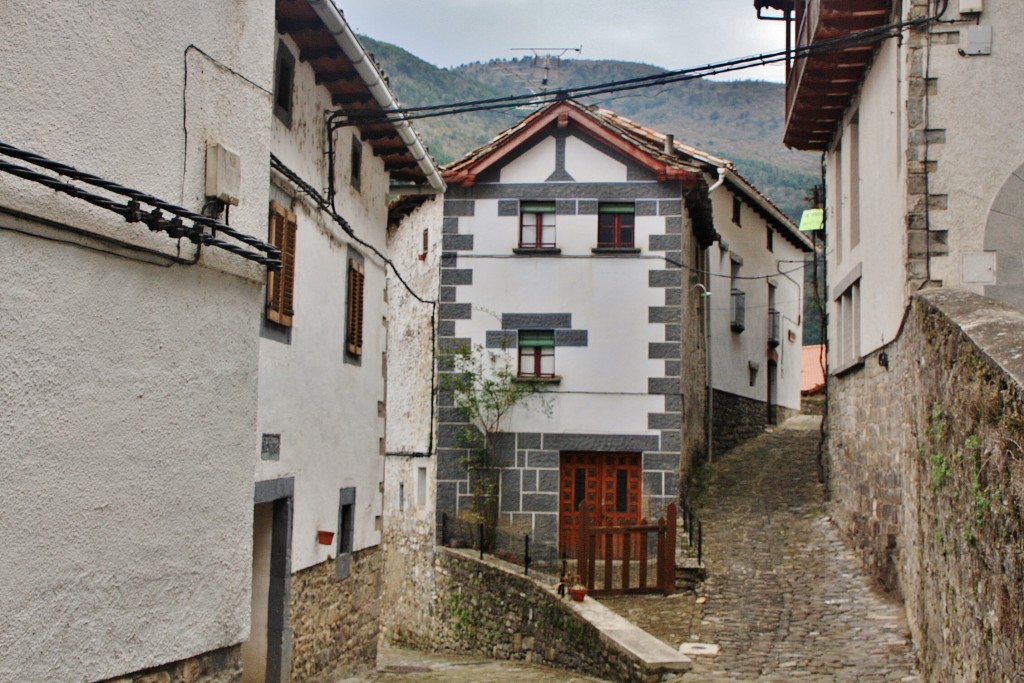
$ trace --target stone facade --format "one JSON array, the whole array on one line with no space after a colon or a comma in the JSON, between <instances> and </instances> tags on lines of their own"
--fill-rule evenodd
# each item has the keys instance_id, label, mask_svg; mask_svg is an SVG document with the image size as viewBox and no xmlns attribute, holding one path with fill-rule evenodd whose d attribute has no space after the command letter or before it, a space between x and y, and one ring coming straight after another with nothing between
<instances>
[{"instance_id":1,"label":"stone facade","mask_svg":"<svg viewBox=\"0 0 1024 683\"><path fill-rule=\"evenodd\" d=\"M108 679L102 683L179 683L239 683L242 675L242 662L240 646L232 646L193 657L186 660L144 670L130 675Z\"/></svg>"},{"instance_id":2,"label":"stone facade","mask_svg":"<svg viewBox=\"0 0 1024 683\"><path fill-rule=\"evenodd\" d=\"M641 662L605 642L597 628L577 615L549 589L520 574L493 564L479 562L456 551L441 550L437 558L438 593L432 631L431 649L470 654L481 654L498 659L515 660L545 665L617 681L661 681L661 673L647 670Z\"/></svg>"},{"instance_id":3,"label":"stone facade","mask_svg":"<svg viewBox=\"0 0 1024 683\"><path fill-rule=\"evenodd\" d=\"M1024 369L1017 345L1024 334L1024 315L1015 309L967 292L937 289L916 295L900 336L892 345L865 358L864 365L830 381L828 466L834 518L878 581L904 598L909 622L926 680L1014 680L1024 668L1024 554L1022 522L1024 514Z\"/></svg>"},{"instance_id":4,"label":"stone facade","mask_svg":"<svg viewBox=\"0 0 1024 683\"><path fill-rule=\"evenodd\" d=\"M330 560L293 574L290 598L289 618L292 631L292 656L291 681L334 681L339 674L365 670L375 666L381 601L382 554L379 547L373 547L352 554L350 574L345 580L336 577L336 560Z\"/></svg>"},{"instance_id":5,"label":"stone facade","mask_svg":"<svg viewBox=\"0 0 1024 683\"><path fill-rule=\"evenodd\" d=\"M760 434L770 423L768 417L768 407L766 402L754 400L719 390L714 391L713 416L714 452L722 453ZM780 424L799 411L782 406L775 406L776 424Z\"/></svg>"}]
</instances>

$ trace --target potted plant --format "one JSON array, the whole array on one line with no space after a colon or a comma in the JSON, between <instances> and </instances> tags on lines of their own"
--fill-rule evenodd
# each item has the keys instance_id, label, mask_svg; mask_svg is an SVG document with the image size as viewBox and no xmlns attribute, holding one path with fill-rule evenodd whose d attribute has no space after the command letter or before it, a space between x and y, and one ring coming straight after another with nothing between
<instances>
[{"instance_id":1,"label":"potted plant","mask_svg":"<svg viewBox=\"0 0 1024 683\"><path fill-rule=\"evenodd\" d=\"M569 594L573 601L582 602L585 596L586 596L587 590L586 586L582 582L579 574L574 574L568 589Z\"/></svg>"}]
</instances>

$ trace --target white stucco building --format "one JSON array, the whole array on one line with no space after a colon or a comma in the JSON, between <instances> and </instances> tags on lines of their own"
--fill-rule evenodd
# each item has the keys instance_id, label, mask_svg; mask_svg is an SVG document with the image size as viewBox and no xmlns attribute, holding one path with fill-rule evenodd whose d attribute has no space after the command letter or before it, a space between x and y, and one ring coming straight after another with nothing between
<instances>
[{"instance_id":1,"label":"white stucco building","mask_svg":"<svg viewBox=\"0 0 1024 683\"><path fill-rule=\"evenodd\" d=\"M273 50L273 8L266 3L120 2L37 3L15 0L4 5L2 35L5 91L1 104L0 163L0 279L3 283L0 362L6 373L0 388L0 449L7 472L0 486L5 511L0 517L0 604L6 616L0 628L0 681L101 681L160 666L173 675L183 666L237 669L238 643L248 637L253 456L256 449L258 320L266 268L253 258L268 254L256 245L266 240ZM207 150L215 143L235 152L239 163L230 215L206 200ZM151 196L133 209L130 195L108 191L66 169L41 166L42 160L16 157L24 149ZM104 209L14 174L11 164L107 199ZM207 240L216 220L216 238L247 253L232 253ZM260 240L250 245L224 233L225 225ZM211 217L202 231L193 230L201 213ZM208 242L198 249L189 236Z\"/></svg>"},{"instance_id":2,"label":"white stucco building","mask_svg":"<svg viewBox=\"0 0 1024 683\"><path fill-rule=\"evenodd\" d=\"M383 78L332 2L280 0L277 5L275 104L272 122L270 189L272 239L284 239L284 272L268 286L259 342L260 354L258 430L262 445L256 468L251 640L243 647L247 681L307 680L350 665L374 664L382 585L382 500L385 456L387 328L392 311L386 293L389 266L386 239L389 197L438 193L445 188L438 170L409 124L381 120L382 113L398 107ZM404 302L393 313L401 318Z\"/></svg>"},{"instance_id":3,"label":"white stucco building","mask_svg":"<svg viewBox=\"0 0 1024 683\"><path fill-rule=\"evenodd\" d=\"M703 453L706 402L704 307L711 301L712 385L731 409L723 413L719 428L733 432L768 423L769 378L776 379L770 395L776 406L798 409L802 280L799 262L810 247L791 222L723 160L716 159L609 112L567 101L546 106L447 168L440 284L439 335L443 350L469 344L506 356L522 381L545 383L551 411L516 408L499 439L501 523L516 535L531 534L536 558L548 559L573 550L579 503L599 501L607 523L619 524L657 518L677 498L695 455ZM437 511L454 519L471 504L471 482L464 468L458 412L442 390L437 463ZM745 325L734 324L730 289L747 294ZM780 320L783 338L769 342L769 318Z\"/></svg>"},{"instance_id":4,"label":"white stucco building","mask_svg":"<svg viewBox=\"0 0 1024 683\"><path fill-rule=\"evenodd\" d=\"M154 676L184 681L200 672L226 680L267 681L306 680L374 657L379 619L381 504L385 443L386 243L389 197L442 191L441 176L408 124L379 118L396 104L378 71L331 3L313 0L229 4L85 2L59 7L17 1L2 28L8 94L0 105L0 277L6 286L1 361L10 371L1 389L0 448L11 470L0 486L4 504L0 603L9 617L0 629L0 681L62 681Z\"/></svg>"},{"instance_id":5,"label":"white stucco building","mask_svg":"<svg viewBox=\"0 0 1024 683\"><path fill-rule=\"evenodd\" d=\"M1019 634L1019 621L1007 598L996 611L984 588L987 575L1013 576L1012 563L977 561L977 545L967 524L948 548L941 533L929 530L931 511L945 503L935 463L944 457L932 443L963 429L973 436L982 420L1010 419L1016 409L1000 403L993 419L959 409L953 397L975 393L974 380L951 365L938 367L914 345L909 323L920 309L914 294L927 287L963 288L1020 309L1024 302L1024 140L1018 131L1024 81L1023 11L1015 0L813 0L795 3L796 48L829 47L794 60L788 73L785 142L791 147L822 152L825 165L828 341L827 471L834 519L876 579L906 602L908 622L926 679L986 678L977 661L988 658L996 668L1014 660L991 655L998 649L1020 650L1005 633ZM958 445L949 466L974 492L950 507L971 520L992 495L986 469L999 470L989 461L991 451L1015 452L1006 445L988 442L981 461L962 456ZM975 572L964 590L954 573L935 569L937 556ZM946 392L939 395L923 379L930 372L946 373ZM961 638L968 631L987 633L983 648ZM988 622L957 607L976 604ZM930 331L939 350L943 332ZM968 350L957 363L975 363ZM1006 631L987 625L1000 618ZM1017 541L1009 535L1000 540L1008 547Z\"/></svg>"}]
</instances>

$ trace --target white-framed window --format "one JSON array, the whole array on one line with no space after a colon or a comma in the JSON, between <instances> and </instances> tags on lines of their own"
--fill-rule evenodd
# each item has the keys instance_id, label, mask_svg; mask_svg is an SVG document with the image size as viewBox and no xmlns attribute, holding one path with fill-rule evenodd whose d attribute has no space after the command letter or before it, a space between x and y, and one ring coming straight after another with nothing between
<instances>
[{"instance_id":1,"label":"white-framed window","mask_svg":"<svg viewBox=\"0 0 1024 683\"><path fill-rule=\"evenodd\" d=\"M861 310L860 280L856 279L835 301L837 326L836 344L837 354L837 367L841 368L855 362L860 359L860 314Z\"/></svg>"},{"instance_id":2,"label":"white-framed window","mask_svg":"<svg viewBox=\"0 0 1024 683\"><path fill-rule=\"evenodd\" d=\"M522 378L553 378L555 374L554 362L555 356L554 332L550 330L520 330L518 334L518 354L519 358L518 371L518 376Z\"/></svg>"},{"instance_id":3,"label":"white-framed window","mask_svg":"<svg viewBox=\"0 0 1024 683\"><path fill-rule=\"evenodd\" d=\"M552 248L556 247L555 218L555 202L525 201L520 203L520 225L519 248Z\"/></svg>"}]
</instances>

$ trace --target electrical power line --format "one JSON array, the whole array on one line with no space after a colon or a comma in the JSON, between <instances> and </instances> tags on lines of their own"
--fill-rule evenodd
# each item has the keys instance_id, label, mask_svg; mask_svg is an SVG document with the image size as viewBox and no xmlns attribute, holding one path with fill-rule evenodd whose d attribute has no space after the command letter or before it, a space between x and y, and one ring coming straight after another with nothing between
<instances>
[{"instance_id":1,"label":"electrical power line","mask_svg":"<svg viewBox=\"0 0 1024 683\"><path fill-rule=\"evenodd\" d=\"M566 88L544 93L534 93L439 104L397 108L382 113L334 112L345 116L350 124L422 119L466 113L511 108L525 104L540 105L571 98L575 99L683 82L803 57L832 53L872 45L897 35L905 29L935 21L935 15L882 25L878 27L788 50L781 50L651 75L572 88Z\"/></svg>"}]
</instances>

